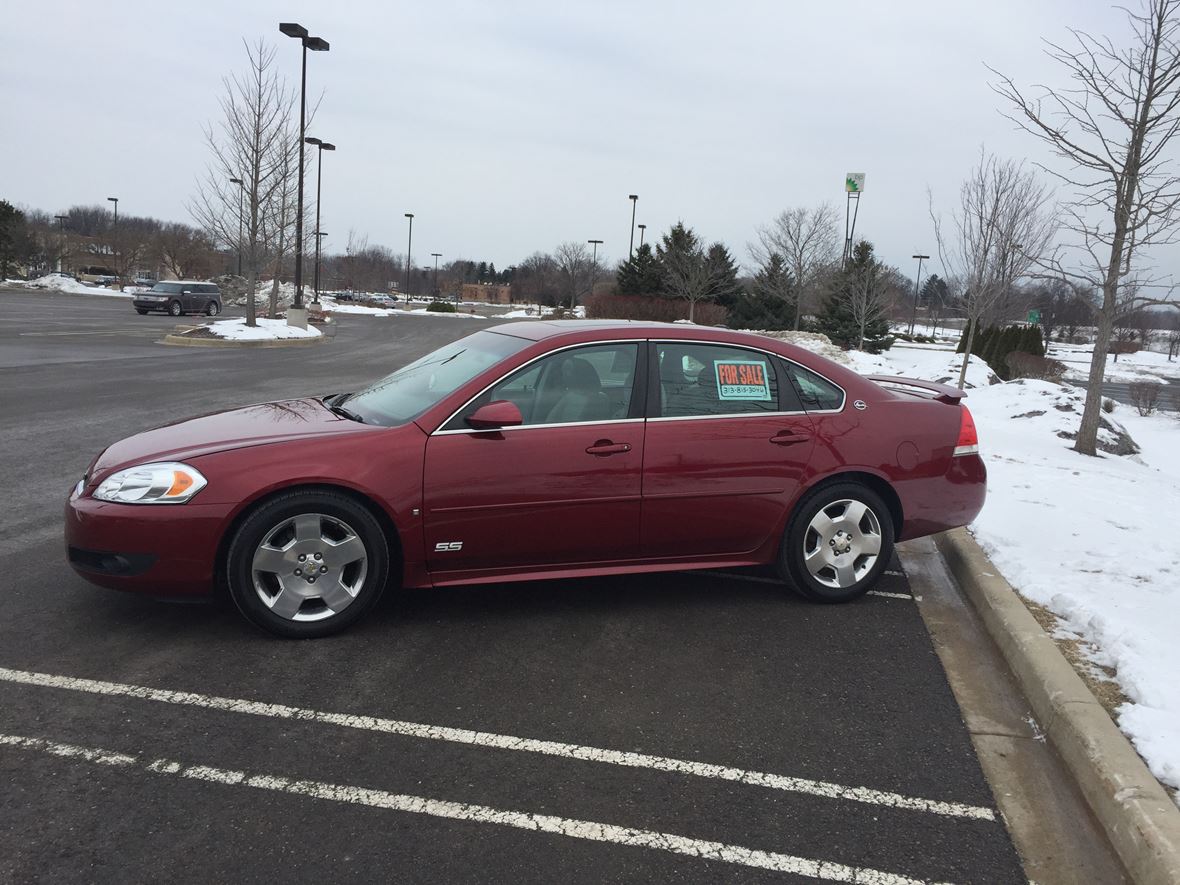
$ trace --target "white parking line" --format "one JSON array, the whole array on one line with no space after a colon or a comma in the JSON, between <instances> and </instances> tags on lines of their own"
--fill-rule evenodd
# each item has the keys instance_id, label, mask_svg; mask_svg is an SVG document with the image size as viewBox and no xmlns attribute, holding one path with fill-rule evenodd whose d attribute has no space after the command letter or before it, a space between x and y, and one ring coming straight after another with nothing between
<instances>
[{"instance_id":1,"label":"white parking line","mask_svg":"<svg viewBox=\"0 0 1180 885\"><path fill-rule=\"evenodd\" d=\"M319 711L303 708L116 683L0 668L0 681L111 696L122 696L173 704L282 719L302 720L374 732L559 757L702 777L834 799L970 819L995 821L995 813L989 808L906 796L896 793L652 755L367 716Z\"/></svg>"},{"instance_id":2,"label":"white parking line","mask_svg":"<svg viewBox=\"0 0 1180 885\"><path fill-rule=\"evenodd\" d=\"M742 575L713 571L700 571L694 573L702 575L742 581L770 584L782 587L783 582L776 579L751 575ZM914 601L914 597L909 594L872 590L868 590L865 595L870 595L887 598L902 599ZM901 575L901 572L892 572L887 570L883 574Z\"/></svg>"},{"instance_id":3,"label":"white parking line","mask_svg":"<svg viewBox=\"0 0 1180 885\"><path fill-rule=\"evenodd\" d=\"M249 775L245 772L199 765L187 766L175 760L160 759L144 762L140 758L98 749L62 744L39 738L0 734L0 747L7 746L91 762L226 785L243 786L319 799L456 820L486 823L586 840L653 849L698 858L771 870L828 881L885 885L921 885L920 880L869 868L858 867L659 832L590 821L535 814L325 782L292 779L274 775Z\"/></svg>"}]
</instances>

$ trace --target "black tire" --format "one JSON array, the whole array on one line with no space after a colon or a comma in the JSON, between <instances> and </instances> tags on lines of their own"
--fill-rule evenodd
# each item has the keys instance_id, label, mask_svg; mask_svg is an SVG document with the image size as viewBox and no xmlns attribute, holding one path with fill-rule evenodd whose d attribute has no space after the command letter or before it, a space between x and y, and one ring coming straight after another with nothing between
<instances>
[{"instance_id":1,"label":"black tire","mask_svg":"<svg viewBox=\"0 0 1180 885\"><path fill-rule=\"evenodd\" d=\"M210 301L207 306L205 313L211 317L217 316L220 312L220 305L215 301Z\"/></svg>"},{"instance_id":2,"label":"black tire","mask_svg":"<svg viewBox=\"0 0 1180 885\"><path fill-rule=\"evenodd\" d=\"M805 599L823 603L843 603L862 597L876 582L892 558L895 531L892 514L880 496L868 487L855 482L835 482L816 489L801 501L790 518L779 552L779 570L784 579ZM823 537L810 526L822 510L839 521L844 519L849 508L839 503L847 501L863 504L867 510L857 525L864 538L875 537L880 541L875 561L853 549L846 553L827 554L822 552ZM842 564L852 564L853 583L841 583L841 576L834 566L825 566L823 557L818 563L819 577L811 572L805 558L809 550L839 564L843 556L851 557ZM827 541L833 551L839 550L839 543L852 544L844 528L839 527L843 535Z\"/></svg>"},{"instance_id":3,"label":"black tire","mask_svg":"<svg viewBox=\"0 0 1180 885\"><path fill-rule=\"evenodd\" d=\"M182 315L182 308L180 302L175 299L168 304L168 313L174 317L178 317Z\"/></svg>"},{"instance_id":4,"label":"black tire","mask_svg":"<svg viewBox=\"0 0 1180 885\"><path fill-rule=\"evenodd\" d=\"M147 309L140 308L136 308L136 312L140 315L145 315L149 312L148 311Z\"/></svg>"},{"instance_id":5,"label":"black tire","mask_svg":"<svg viewBox=\"0 0 1180 885\"><path fill-rule=\"evenodd\" d=\"M381 525L370 511L347 496L328 491L294 491L280 494L262 504L241 523L229 546L226 559L226 575L229 594L237 607L250 622L274 635L291 638L317 638L340 632L364 617L382 596L390 571L389 542ZM264 600L255 582L254 557L263 541L273 537L275 530L290 519L317 514L329 525L337 520L352 531L364 546L366 561L354 598L344 609L330 615L327 604L306 599L292 618L275 614ZM293 575L286 579L301 592L315 592L302 584L307 578L295 579ZM268 589L266 573L262 573L263 593ZM302 617L319 617L315 620L296 620ZM270 584L276 590L280 585Z\"/></svg>"}]
</instances>

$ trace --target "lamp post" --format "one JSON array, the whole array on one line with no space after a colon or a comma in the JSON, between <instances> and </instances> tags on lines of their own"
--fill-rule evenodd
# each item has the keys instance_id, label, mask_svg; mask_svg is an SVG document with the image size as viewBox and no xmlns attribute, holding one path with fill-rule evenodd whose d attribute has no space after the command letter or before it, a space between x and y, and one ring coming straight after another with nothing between
<instances>
[{"instance_id":1,"label":"lamp post","mask_svg":"<svg viewBox=\"0 0 1180 885\"><path fill-rule=\"evenodd\" d=\"M115 271L116 278L119 276L118 243L118 207L119 199L116 197L108 197L107 200L114 203L113 240Z\"/></svg>"},{"instance_id":2,"label":"lamp post","mask_svg":"<svg viewBox=\"0 0 1180 885\"><path fill-rule=\"evenodd\" d=\"M593 251L592 264L590 274L590 278L589 295L593 295L593 291L596 280L597 262L597 247L604 242L599 239L591 239L586 242L592 245ZM575 306L571 304L571 309Z\"/></svg>"},{"instance_id":3,"label":"lamp post","mask_svg":"<svg viewBox=\"0 0 1180 885\"><path fill-rule=\"evenodd\" d=\"M632 216L631 231L629 245L629 259L632 257L636 214L638 195L636 194L630 194L629 197L632 203Z\"/></svg>"},{"instance_id":4,"label":"lamp post","mask_svg":"<svg viewBox=\"0 0 1180 885\"><path fill-rule=\"evenodd\" d=\"M645 232L647 225L642 223L638 225L640 232L640 236L641 240L640 245L641 249L644 244L644 240Z\"/></svg>"},{"instance_id":5,"label":"lamp post","mask_svg":"<svg viewBox=\"0 0 1180 885\"><path fill-rule=\"evenodd\" d=\"M410 274L412 250L412 227L414 215L412 212L403 213L408 220L408 238L407 253L405 265L405 287L407 302L409 298L410 286Z\"/></svg>"},{"instance_id":6,"label":"lamp post","mask_svg":"<svg viewBox=\"0 0 1180 885\"><path fill-rule=\"evenodd\" d=\"M438 277L438 261L442 253L430 253L434 259L433 293L432 294L435 299L439 298Z\"/></svg>"},{"instance_id":7,"label":"lamp post","mask_svg":"<svg viewBox=\"0 0 1180 885\"><path fill-rule=\"evenodd\" d=\"M322 151L335 151L335 145L313 137L307 137L304 142L318 147L317 166L316 219L316 248L314 272L314 288L315 296L314 301L318 306L320 290L320 236L319 232L321 219L320 212L322 185Z\"/></svg>"},{"instance_id":8,"label":"lamp post","mask_svg":"<svg viewBox=\"0 0 1180 885\"><path fill-rule=\"evenodd\" d=\"M242 179L234 177L229 180L239 186L239 232L237 244L238 257L237 268L237 276L242 277L243 227L243 216L244 212L243 203L243 199L245 187Z\"/></svg>"},{"instance_id":9,"label":"lamp post","mask_svg":"<svg viewBox=\"0 0 1180 885\"><path fill-rule=\"evenodd\" d=\"M293 310L302 311L303 307L302 292L303 212L304 202L304 144L306 120L306 85L307 51L329 51L329 43L321 38L309 36L307 29L296 23L287 22L279 25L280 32L289 37L300 39L302 48L300 101L299 164L297 179L296 250L295 257L295 290ZM304 317L289 317L289 322L299 325L304 325L306 321Z\"/></svg>"},{"instance_id":10,"label":"lamp post","mask_svg":"<svg viewBox=\"0 0 1180 885\"><path fill-rule=\"evenodd\" d=\"M66 241L64 228L64 224L68 217L67 215L55 215L55 219L59 222L59 236L61 253L58 260L58 272L65 272L64 259L66 252Z\"/></svg>"},{"instance_id":11,"label":"lamp post","mask_svg":"<svg viewBox=\"0 0 1180 885\"><path fill-rule=\"evenodd\" d=\"M911 257L918 259L918 267L915 282L915 296L909 334L912 338L914 331L919 295L919 291L922 262L929 259L930 255L916 255Z\"/></svg>"}]
</instances>

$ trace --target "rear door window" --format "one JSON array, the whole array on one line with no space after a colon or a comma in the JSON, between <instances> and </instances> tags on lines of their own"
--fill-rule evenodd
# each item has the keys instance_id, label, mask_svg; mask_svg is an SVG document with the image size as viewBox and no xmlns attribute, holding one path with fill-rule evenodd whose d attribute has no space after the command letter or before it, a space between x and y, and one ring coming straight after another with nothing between
<instances>
[{"instance_id":1,"label":"rear door window","mask_svg":"<svg viewBox=\"0 0 1180 885\"><path fill-rule=\"evenodd\" d=\"M654 343L658 369L659 417L676 418L747 415L780 412L778 375L772 358L763 352L719 345L675 341Z\"/></svg>"}]
</instances>

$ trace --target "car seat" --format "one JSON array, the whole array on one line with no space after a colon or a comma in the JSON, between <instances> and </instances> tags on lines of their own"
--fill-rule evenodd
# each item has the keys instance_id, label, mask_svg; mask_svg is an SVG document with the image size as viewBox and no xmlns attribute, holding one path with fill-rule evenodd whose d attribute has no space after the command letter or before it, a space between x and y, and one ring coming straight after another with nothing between
<instances>
[{"instance_id":1,"label":"car seat","mask_svg":"<svg viewBox=\"0 0 1180 885\"><path fill-rule=\"evenodd\" d=\"M609 398L603 393L599 376L593 365L583 358L571 358L561 365L561 375L565 390L546 415L545 423L561 423L605 420L609 418L611 409Z\"/></svg>"}]
</instances>

